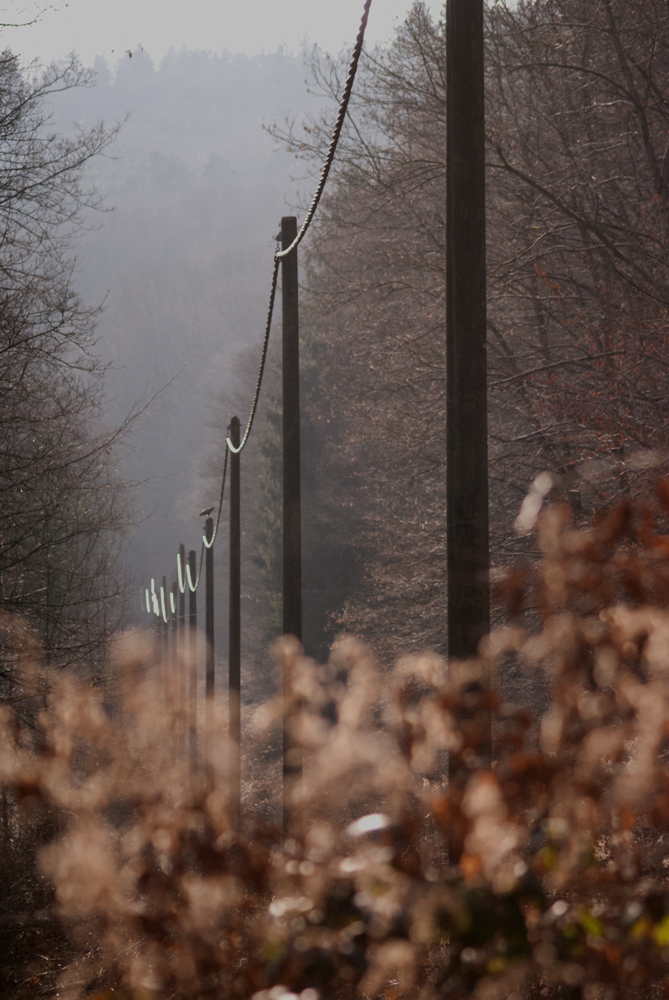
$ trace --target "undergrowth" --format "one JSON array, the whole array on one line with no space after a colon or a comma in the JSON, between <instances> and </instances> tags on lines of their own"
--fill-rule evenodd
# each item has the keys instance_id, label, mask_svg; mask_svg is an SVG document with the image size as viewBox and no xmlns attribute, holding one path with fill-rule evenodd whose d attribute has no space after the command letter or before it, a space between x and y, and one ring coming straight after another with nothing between
<instances>
[{"instance_id":1,"label":"undergrowth","mask_svg":"<svg viewBox=\"0 0 669 1000\"><path fill-rule=\"evenodd\" d=\"M292 744L301 749L305 773L293 791L290 834L285 839L267 818L246 808L241 829L232 828L227 809L224 741L211 741L207 764L193 773L183 753L185 719L144 635L117 643L118 700L111 709L100 691L72 677L48 676L26 637L6 620L26 696L44 702L33 728L13 706L3 707L0 728L0 782L27 818L44 808L59 817L55 834L39 854L39 869L52 885L56 909L78 955L61 971L56 992L64 998L94 993L144 1000L172 997L327 1000L352 997L507 1000L542 996L608 1000L669 995L669 609L669 538L660 528L669 511L669 485L661 483L654 499L601 512L586 528L574 527L568 507L550 507L538 521L541 560L535 569L516 568L500 588L511 622L484 641L478 660L448 666L434 653L400 660L391 672L381 670L370 650L352 639L340 641L326 666L305 659L294 641L282 639L274 651L291 679L287 695L256 712L255 729L262 736L286 718ZM495 693L495 674L511 661L529 671L545 671L552 691L551 709L539 720L523 708L503 705ZM492 718L495 760L485 757Z\"/></svg>"}]
</instances>

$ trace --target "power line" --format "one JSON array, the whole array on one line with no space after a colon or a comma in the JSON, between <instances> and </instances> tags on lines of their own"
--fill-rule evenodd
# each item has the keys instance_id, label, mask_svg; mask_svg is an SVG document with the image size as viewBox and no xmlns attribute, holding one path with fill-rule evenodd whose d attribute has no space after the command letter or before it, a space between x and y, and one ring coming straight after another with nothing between
<instances>
[{"instance_id":1,"label":"power line","mask_svg":"<svg viewBox=\"0 0 669 1000\"><path fill-rule=\"evenodd\" d=\"M302 225L295 238L287 248L276 251L275 259L280 261L298 247L305 235L310 225L322 195L336 151L351 95L364 40L371 0L365 0L361 22L350 62L349 69L335 124L333 129L326 159L322 168L318 185Z\"/></svg>"},{"instance_id":2,"label":"power line","mask_svg":"<svg viewBox=\"0 0 669 1000\"><path fill-rule=\"evenodd\" d=\"M205 551L212 546L217 535L222 510L229 453L239 454L247 444L254 422L261 390L268 349L280 265L284 258L298 247L309 229L324 190L336 152L352 91L362 50L369 12L372 0L365 0L360 24L349 65L348 73L325 160L320 172L319 181L302 225L290 245L284 249L276 249L274 257L268 308L258 373L248 420L241 442L237 446L226 435L226 446L217 514L213 534L209 541L203 534L197 576L193 582L190 564L182 567L179 555L177 559L178 584L181 594L185 593L186 585L191 593L196 591L200 581ZM157 602L153 600L154 613Z\"/></svg>"},{"instance_id":3,"label":"power line","mask_svg":"<svg viewBox=\"0 0 669 1000\"><path fill-rule=\"evenodd\" d=\"M228 450L235 454L240 453L247 443L253 423L260 394L268 347L277 285L280 260L275 255L270 293L268 310L259 369L250 414L241 443L237 447L232 443L229 436L226 437L226 458Z\"/></svg>"},{"instance_id":4,"label":"power line","mask_svg":"<svg viewBox=\"0 0 669 1000\"><path fill-rule=\"evenodd\" d=\"M241 443L236 447L228 436L226 440L227 448L235 454L241 452L246 444L250 435L256 411L261 388L270 334L280 262L299 246L310 226L324 190L335 155L346 114L362 50L369 12L372 0L365 0L361 21L349 66L348 74L331 137L325 161L321 170L319 181L303 223L291 244L284 249L276 249L270 290L269 303L259 370L250 413L246 428Z\"/></svg>"},{"instance_id":5,"label":"power line","mask_svg":"<svg viewBox=\"0 0 669 1000\"><path fill-rule=\"evenodd\" d=\"M229 452L228 446L225 451L223 471L222 474L217 515L211 540L207 540L205 533L202 537L203 544L207 549L211 548L214 543L217 533L219 525L223 503L225 486Z\"/></svg>"},{"instance_id":6,"label":"power line","mask_svg":"<svg viewBox=\"0 0 669 1000\"><path fill-rule=\"evenodd\" d=\"M249 415L241 442L238 417L233 417L227 433L216 517L212 519L213 506L201 511L206 520L195 581L196 551L190 550L187 564L183 544L177 551L177 578L168 594L165 576L157 593L154 577L144 594L147 613L152 609L157 620L163 666L169 661L172 668L178 667L185 647L185 591L189 591L188 631L191 660L187 687L188 715L186 746L192 769L197 764L197 640L196 636L197 592L205 565L205 755L208 765L213 744L215 668L214 645L214 545L220 524L230 454L231 476L230 495L229 662L229 732L234 749L230 761L230 813L233 825L239 822L241 788L240 755L241 719L240 522L239 455L249 440L257 410L267 357L280 265L282 269L283 339L283 500L284 632L301 638L302 626L300 492L298 272L297 251L313 220L327 182L342 131L362 51L369 12L372 0L364 0L363 11L343 92L318 183L299 231L295 216L281 219L281 247L275 248L268 306L258 372ZM291 804L295 784L301 777L301 762L296 764L292 736L284 722L283 771L284 830L287 834L292 823ZM169 613L165 603L169 595Z\"/></svg>"}]
</instances>

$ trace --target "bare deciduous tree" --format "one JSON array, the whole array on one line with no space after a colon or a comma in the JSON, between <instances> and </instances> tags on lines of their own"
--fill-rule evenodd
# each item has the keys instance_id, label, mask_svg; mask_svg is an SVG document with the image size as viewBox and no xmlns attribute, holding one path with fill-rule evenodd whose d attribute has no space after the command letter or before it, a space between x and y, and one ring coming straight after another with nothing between
<instances>
[{"instance_id":1,"label":"bare deciduous tree","mask_svg":"<svg viewBox=\"0 0 669 1000\"><path fill-rule=\"evenodd\" d=\"M101 378L106 368L94 350L95 311L80 301L73 288L75 240L83 228L85 210L98 205L98 199L83 177L87 161L104 150L116 133L100 124L91 131L74 130L70 137L53 132L47 105L60 91L90 84L93 76L75 62L22 72L14 55L6 51L0 57L0 597L3 608L24 616L43 644L46 656L55 664L97 666L102 655L102 642L117 622L113 599L121 596L121 583L115 563L117 532L126 520L121 484L114 468L113 451L123 430L106 432L101 421ZM11 642L5 640L1 659L2 697L22 697L15 688Z\"/></svg>"},{"instance_id":2,"label":"bare deciduous tree","mask_svg":"<svg viewBox=\"0 0 669 1000\"><path fill-rule=\"evenodd\" d=\"M667 109L665 85L669 23L665 5L612 0L595 5L577 0L530 0L518 4L490 3L486 16L489 186L489 321L491 522L494 560L501 565L530 551L512 528L522 500L537 472L550 469L579 507L646 488L646 473L628 460L631 452L666 449L667 304ZM341 622L393 649L444 645L444 264L445 54L442 29L417 2L389 48L367 53L325 210L311 243L305 281L311 337L320 345L320 385L312 397L312 420L331 423L323 440L329 456L323 467L321 520L342 525L365 556L366 574L351 591ZM315 165L322 159L328 122L317 119L276 133L292 149ZM312 68L317 85L334 95L341 88L341 64L315 53Z\"/></svg>"}]
</instances>

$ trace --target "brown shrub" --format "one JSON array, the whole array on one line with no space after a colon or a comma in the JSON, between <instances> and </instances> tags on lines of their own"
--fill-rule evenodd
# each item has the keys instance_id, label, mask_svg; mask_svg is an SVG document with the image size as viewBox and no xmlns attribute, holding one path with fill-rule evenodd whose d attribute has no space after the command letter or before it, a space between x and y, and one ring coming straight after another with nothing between
<instances>
[{"instance_id":1,"label":"brown shrub","mask_svg":"<svg viewBox=\"0 0 669 1000\"><path fill-rule=\"evenodd\" d=\"M282 639L275 652L291 676L290 695L257 712L257 729L267 732L284 717L305 761L304 776L292 795L292 832L285 842L270 824L247 810L241 830L232 829L227 811L225 746L214 743L204 770L191 774L182 753L184 721L161 674L146 669L153 655L145 637L129 636L117 656L120 702L112 713L97 691L72 678L54 678L39 723L40 739L28 740L9 708L2 715L0 778L28 807L41 800L60 813L62 832L41 852L40 864L54 884L56 905L84 955L61 977L60 996L100 986L129 990L134 998L211 995L269 1000L367 996L501 999L531 996L633 997L669 994L669 848L665 843L669 814L669 633L667 540L658 527L667 506L667 489L659 487L657 501L602 513L586 528L574 528L566 507L549 508L538 523L542 558L537 573L514 573L503 589L514 612L538 610L541 625L533 630L512 623L488 637L476 662L446 665L433 653L399 661L390 673L382 673L369 649L350 639L339 642L326 666L304 659L296 643ZM549 675L553 695L550 711L539 721L522 709L502 706L494 693L494 671L509 659ZM495 764L480 756L493 713Z\"/></svg>"}]
</instances>

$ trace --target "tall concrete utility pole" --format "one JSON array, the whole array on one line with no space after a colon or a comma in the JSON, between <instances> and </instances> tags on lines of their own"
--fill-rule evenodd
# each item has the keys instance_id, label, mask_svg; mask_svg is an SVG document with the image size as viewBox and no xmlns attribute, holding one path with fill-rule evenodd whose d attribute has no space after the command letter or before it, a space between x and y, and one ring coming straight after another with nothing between
<instances>
[{"instance_id":1,"label":"tall concrete utility pole","mask_svg":"<svg viewBox=\"0 0 669 1000\"><path fill-rule=\"evenodd\" d=\"M282 260L282 349L283 453L283 633L302 639L301 521L300 413L299 367L298 271L297 248ZM302 767L299 750L291 745L291 736L284 723L283 744L283 818L284 834L288 836L291 820L291 803L293 788L300 779ZM281 219L281 233L282 249L289 247L297 235L297 218L290 216ZM290 683L284 669L284 689Z\"/></svg>"},{"instance_id":2,"label":"tall concrete utility pole","mask_svg":"<svg viewBox=\"0 0 669 1000\"><path fill-rule=\"evenodd\" d=\"M214 523L211 517L207 516L205 522L205 537L210 546L206 548L205 557L205 710L205 741L206 751L205 755L206 765L213 774L211 755L213 751L214 727L215 662L214 641L214 570L213 551Z\"/></svg>"},{"instance_id":3,"label":"tall concrete utility pole","mask_svg":"<svg viewBox=\"0 0 669 1000\"><path fill-rule=\"evenodd\" d=\"M197 575L197 554L195 550L190 550L188 558L189 573L186 578L189 592L189 609L188 613L189 627L189 668L188 687L189 709L189 755L191 770L195 771L197 764L197 593L194 586Z\"/></svg>"},{"instance_id":4,"label":"tall concrete utility pole","mask_svg":"<svg viewBox=\"0 0 669 1000\"><path fill-rule=\"evenodd\" d=\"M185 591L187 587L185 559L185 546L180 543L178 553L180 576L177 598L178 602L178 664L177 700L183 711L184 720L188 718L187 708L188 702L187 685L185 669L185 639L186 629L185 606ZM183 730L183 751L187 756L188 732L188 726L184 721Z\"/></svg>"},{"instance_id":5,"label":"tall concrete utility pole","mask_svg":"<svg viewBox=\"0 0 669 1000\"><path fill-rule=\"evenodd\" d=\"M241 803L241 597L241 538L240 515L240 454L231 452L229 457L230 467L229 575L229 806L231 822L234 828L239 828ZM230 425L230 440L236 448L240 442L240 422L238 416L233 416Z\"/></svg>"},{"instance_id":6,"label":"tall concrete utility pole","mask_svg":"<svg viewBox=\"0 0 669 1000\"><path fill-rule=\"evenodd\" d=\"M485 157L484 58L484 0L447 0L446 15L447 99L446 286L447 510L447 646L449 659L475 656L479 641L489 630L490 613L489 602L488 470L487 429Z\"/></svg>"}]
</instances>

